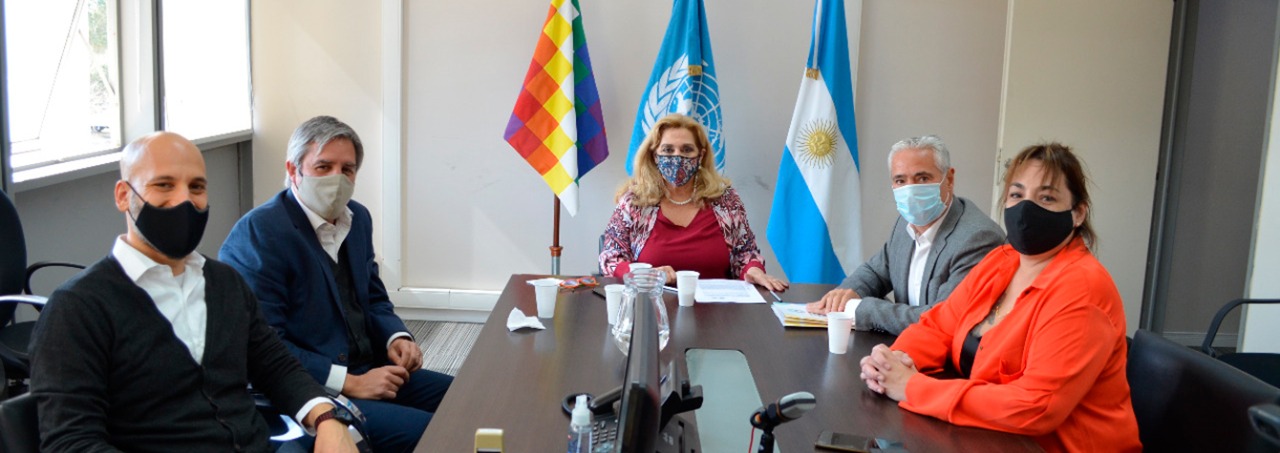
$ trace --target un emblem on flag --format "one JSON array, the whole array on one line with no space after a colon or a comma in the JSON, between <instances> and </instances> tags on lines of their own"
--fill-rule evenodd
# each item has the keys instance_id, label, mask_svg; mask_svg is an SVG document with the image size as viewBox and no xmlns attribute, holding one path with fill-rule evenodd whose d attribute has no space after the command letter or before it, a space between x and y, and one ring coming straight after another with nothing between
<instances>
[{"instance_id":1,"label":"un emblem on flag","mask_svg":"<svg viewBox=\"0 0 1280 453\"><path fill-rule=\"evenodd\" d=\"M724 160L724 145L722 139L721 115L722 111L718 94L718 82L712 74L704 73L697 77L696 84L691 87L693 105L691 115L699 120L707 130L713 152L718 169L722 169Z\"/></svg>"},{"instance_id":2,"label":"un emblem on flag","mask_svg":"<svg viewBox=\"0 0 1280 453\"><path fill-rule=\"evenodd\" d=\"M834 163L835 153L838 147L839 134L836 122L828 119L813 119L803 124L797 143L801 160L809 167L824 168L830 167Z\"/></svg>"},{"instance_id":3,"label":"un emblem on flag","mask_svg":"<svg viewBox=\"0 0 1280 453\"><path fill-rule=\"evenodd\" d=\"M718 82L709 68L703 65L692 65L687 55L682 55L668 68L662 72L652 84L642 104L640 121L644 134L648 133L659 119L673 113L677 113L690 116L698 120L706 129L718 169L722 169L724 158L724 145L722 136L721 117L722 113L718 90Z\"/></svg>"}]
</instances>

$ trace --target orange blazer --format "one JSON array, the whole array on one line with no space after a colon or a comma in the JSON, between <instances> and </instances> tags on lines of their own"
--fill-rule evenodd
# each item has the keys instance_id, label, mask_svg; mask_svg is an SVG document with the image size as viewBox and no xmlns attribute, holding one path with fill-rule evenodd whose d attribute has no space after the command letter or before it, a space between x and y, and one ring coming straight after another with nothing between
<instances>
[{"instance_id":1,"label":"orange blazer","mask_svg":"<svg viewBox=\"0 0 1280 453\"><path fill-rule=\"evenodd\" d=\"M908 353L921 372L909 379L901 408L958 424L1033 436L1046 451L1101 452L1142 450L1126 377L1126 325L1121 298L1109 274L1078 237L1060 252L1018 298L1009 315L984 335L968 379L940 379L931 375L943 370L948 361L957 370L964 337L986 317L1011 280L1020 262L1020 255L1006 244L991 251L970 273L947 299L926 313L900 335L891 348Z\"/></svg>"}]
</instances>

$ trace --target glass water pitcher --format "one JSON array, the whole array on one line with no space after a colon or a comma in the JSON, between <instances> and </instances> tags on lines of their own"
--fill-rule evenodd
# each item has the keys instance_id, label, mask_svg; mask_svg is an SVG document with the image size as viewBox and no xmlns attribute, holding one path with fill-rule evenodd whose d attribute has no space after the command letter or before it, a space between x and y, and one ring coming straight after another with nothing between
<instances>
[{"instance_id":1,"label":"glass water pitcher","mask_svg":"<svg viewBox=\"0 0 1280 453\"><path fill-rule=\"evenodd\" d=\"M635 315L634 308L637 303L653 306L656 311L656 318L659 329L659 349L664 349L668 342L670 334L670 327L662 293L666 278L665 272L657 269L646 268L633 270L624 276L625 286L619 308L618 319L613 328L612 334L615 343L625 355L629 352L631 333Z\"/></svg>"}]
</instances>

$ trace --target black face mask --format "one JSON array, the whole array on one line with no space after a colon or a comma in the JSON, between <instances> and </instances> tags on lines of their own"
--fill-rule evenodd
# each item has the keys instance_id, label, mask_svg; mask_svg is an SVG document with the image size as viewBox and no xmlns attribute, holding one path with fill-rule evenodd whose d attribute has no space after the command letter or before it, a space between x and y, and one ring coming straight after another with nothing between
<instances>
[{"instance_id":1,"label":"black face mask","mask_svg":"<svg viewBox=\"0 0 1280 453\"><path fill-rule=\"evenodd\" d=\"M199 211L190 200L173 207L159 208L148 203L130 184L126 183L130 188L143 202L143 206L134 220L135 227L145 241L162 254L174 259L181 259L192 253L200 242L208 220L209 214L208 208ZM132 209L129 214L132 218Z\"/></svg>"},{"instance_id":2,"label":"black face mask","mask_svg":"<svg viewBox=\"0 0 1280 453\"><path fill-rule=\"evenodd\" d=\"M1004 218L1009 244L1022 255L1036 255L1047 252L1062 243L1075 230L1071 210L1056 212L1048 210L1029 200L1025 200L1005 209Z\"/></svg>"}]
</instances>

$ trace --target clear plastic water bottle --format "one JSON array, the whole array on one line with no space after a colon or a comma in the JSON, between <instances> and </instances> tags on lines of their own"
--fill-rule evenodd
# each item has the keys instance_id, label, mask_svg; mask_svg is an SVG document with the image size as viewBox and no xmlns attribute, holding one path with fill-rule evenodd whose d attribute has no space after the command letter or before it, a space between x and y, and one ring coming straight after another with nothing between
<instances>
[{"instance_id":1,"label":"clear plastic water bottle","mask_svg":"<svg viewBox=\"0 0 1280 453\"><path fill-rule=\"evenodd\" d=\"M592 436L592 419L587 400L587 395L578 395L572 413L568 437L568 453L591 453L593 441Z\"/></svg>"}]
</instances>

